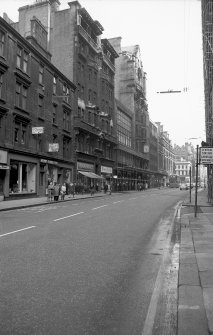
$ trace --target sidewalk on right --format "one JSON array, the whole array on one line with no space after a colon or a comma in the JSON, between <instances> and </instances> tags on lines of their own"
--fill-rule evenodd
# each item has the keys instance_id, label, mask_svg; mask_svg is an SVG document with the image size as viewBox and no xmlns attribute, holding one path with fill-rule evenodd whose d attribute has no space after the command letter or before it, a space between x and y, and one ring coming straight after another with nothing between
<instances>
[{"instance_id":1,"label":"sidewalk on right","mask_svg":"<svg viewBox=\"0 0 213 335\"><path fill-rule=\"evenodd\" d=\"M178 305L178 335L213 335L213 206L208 202L207 191L198 192L198 201L197 199L198 208L196 218L194 212L194 191L190 204L188 197L183 204L181 212L181 229L180 252L179 281L178 294L179 298Z\"/></svg>"}]
</instances>

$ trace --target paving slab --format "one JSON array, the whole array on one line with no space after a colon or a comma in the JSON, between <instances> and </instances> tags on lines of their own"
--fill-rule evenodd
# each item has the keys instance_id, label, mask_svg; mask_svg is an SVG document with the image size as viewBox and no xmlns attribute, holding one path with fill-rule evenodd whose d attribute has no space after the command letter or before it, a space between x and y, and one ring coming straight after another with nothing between
<instances>
[{"instance_id":1,"label":"paving slab","mask_svg":"<svg viewBox=\"0 0 213 335\"><path fill-rule=\"evenodd\" d=\"M205 288L209 287L213 287L213 270L207 270L205 271L200 271L199 273L201 284L202 287Z\"/></svg>"},{"instance_id":2,"label":"paving slab","mask_svg":"<svg viewBox=\"0 0 213 335\"><path fill-rule=\"evenodd\" d=\"M197 262L199 271L212 270L213 270L213 255L208 253L196 253Z\"/></svg>"},{"instance_id":3,"label":"paving slab","mask_svg":"<svg viewBox=\"0 0 213 335\"><path fill-rule=\"evenodd\" d=\"M200 285L198 270L197 265L196 263L180 263L179 272L179 285Z\"/></svg>"},{"instance_id":4,"label":"paving slab","mask_svg":"<svg viewBox=\"0 0 213 335\"><path fill-rule=\"evenodd\" d=\"M204 304L202 290L200 286L193 286L183 285L179 287L179 295L178 318L178 330L177 335L209 335L208 326Z\"/></svg>"},{"instance_id":5,"label":"paving slab","mask_svg":"<svg viewBox=\"0 0 213 335\"><path fill-rule=\"evenodd\" d=\"M180 250L180 264L190 264L195 263L197 264L196 258L194 252L194 250L188 251L188 252Z\"/></svg>"}]
</instances>

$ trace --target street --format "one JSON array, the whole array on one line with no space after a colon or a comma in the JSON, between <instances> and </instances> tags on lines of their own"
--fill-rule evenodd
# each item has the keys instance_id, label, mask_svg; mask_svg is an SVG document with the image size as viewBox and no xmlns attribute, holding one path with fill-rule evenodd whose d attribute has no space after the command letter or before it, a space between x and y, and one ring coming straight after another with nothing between
<instances>
[{"instance_id":1,"label":"street","mask_svg":"<svg viewBox=\"0 0 213 335\"><path fill-rule=\"evenodd\" d=\"M178 231L174 215L178 202L184 199L188 193L177 189L153 189L142 192L133 192L100 198L83 199L73 202L64 202L2 212L0 221L1 255L1 334L33 334L112 335L131 335L168 334L175 334L176 321L175 317L178 261L177 262Z\"/></svg>"}]
</instances>

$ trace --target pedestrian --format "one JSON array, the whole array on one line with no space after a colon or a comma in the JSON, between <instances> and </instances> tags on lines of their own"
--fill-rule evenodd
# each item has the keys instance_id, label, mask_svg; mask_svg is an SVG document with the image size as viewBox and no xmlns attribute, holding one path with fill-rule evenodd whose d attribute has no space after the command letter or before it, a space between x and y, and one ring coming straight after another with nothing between
<instances>
[{"instance_id":1,"label":"pedestrian","mask_svg":"<svg viewBox=\"0 0 213 335\"><path fill-rule=\"evenodd\" d=\"M106 195L108 188L108 187L107 183L104 183L104 192Z\"/></svg>"},{"instance_id":2,"label":"pedestrian","mask_svg":"<svg viewBox=\"0 0 213 335\"><path fill-rule=\"evenodd\" d=\"M60 191L61 195L61 200L64 200L66 192L66 183L62 183L64 184L61 186L61 193Z\"/></svg>"},{"instance_id":3,"label":"pedestrian","mask_svg":"<svg viewBox=\"0 0 213 335\"><path fill-rule=\"evenodd\" d=\"M59 199L60 189L60 185L55 182L54 187L54 194L53 192L54 196L54 201L58 201Z\"/></svg>"},{"instance_id":4,"label":"pedestrian","mask_svg":"<svg viewBox=\"0 0 213 335\"><path fill-rule=\"evenodd\" d=\"M48 200L51 201L53 200L53 196L54 188L53 182L50 182L48 186Z\"/></svg>"}]
</instances>

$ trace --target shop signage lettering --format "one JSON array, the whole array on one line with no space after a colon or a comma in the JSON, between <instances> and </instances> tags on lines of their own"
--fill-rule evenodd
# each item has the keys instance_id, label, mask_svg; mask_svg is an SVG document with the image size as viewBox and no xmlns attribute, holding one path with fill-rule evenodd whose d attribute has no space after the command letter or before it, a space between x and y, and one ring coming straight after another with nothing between
<instances>
[{"instance_id":1,"label":"shop signage lettering","mask_svg":"<svg viewBox=\"0 0 213 335\"><path fill-rule=\"evenodd\" d=\"M9 166L5 165L0 165L0 169L3 170L9 170L11 168Z\"/></svg>"},{"instance_id":2,"label":"shop signage lettering","mask_svg":"<svg viewBox=\"0 0 213 335\"><path fill-rule=\"evenodd\" d=\"M0 151L0 163L7 164L7 151L1 150Z\"/></svg>"},{"instance_id":3,"label":"shop signage lettering","mask_svg":"<svg viewBox=\"0 0 213 335\"><path fill-rule=\"evenodd\" d=\"M112 167L101 166L101 173L113 174L112 173Z\"/></svg>"},{"instance_id":4,"label":"shop signage lettering","mask_svg":"<svg viewBox=\"0 0 213 335\"><path fill-rule=\"evenodd\" d=\"M54 165L58 165L58 162L44 159L41 159L40 162L41 163L49 164Z\"/></svg>"},{"instance_id":5,"label":"shop signage lettering","mask_svg":"<svg viewBox=\"0 0 213 335\"><path fill-rule=\"evenodd\" d=\"M81 162L77 162L77 169L83 171L94 171L94 165L92 164Z\"/></svg>"}]
</instances>

